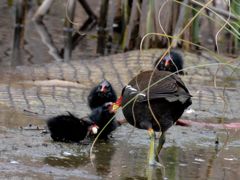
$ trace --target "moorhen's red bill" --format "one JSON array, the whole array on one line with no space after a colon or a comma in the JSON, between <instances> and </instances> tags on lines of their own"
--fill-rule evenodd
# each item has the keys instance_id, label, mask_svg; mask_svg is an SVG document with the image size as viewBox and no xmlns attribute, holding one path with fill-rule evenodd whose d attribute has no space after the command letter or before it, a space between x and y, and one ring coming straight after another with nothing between
<instances>
[{"instance_id":1,"label":"moorhen's red bill","mask_svg":"<svg viewBox=\"0 0 240 180\"><path fill-rule=\"evenodd\" d=\"M154 147L152 147L154 144L154 131L161 131L162 134L159 140L158 155L160 151L165 139L165 134L166 130L172 126L181 116L186 108L192 104L191 96L188 90L183 82L178 76L167 71L157 71L148 71L142 72L135 77L123 88L121 97L116 102L113 107L115 111L118 106L122 107L123 114L128 122L135 127L148 130L151 138L151 150L150 155L149 164L157 164L154 160ZM148 86L151 77L150 87Z\"/></svg>"}]
</instances>

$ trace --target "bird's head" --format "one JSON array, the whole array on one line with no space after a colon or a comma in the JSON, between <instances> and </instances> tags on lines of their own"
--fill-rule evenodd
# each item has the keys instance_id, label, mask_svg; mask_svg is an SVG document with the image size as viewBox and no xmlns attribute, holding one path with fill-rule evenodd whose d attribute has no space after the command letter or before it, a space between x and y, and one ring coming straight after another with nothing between
<instances>
[{"instance_id":1,"label":"bird's head","mask_svg":"<svg viewBox=\"0 0 240 180\"><path fill-rule=\"evenodd\" d=\"M161 71L169 71L175 73L173 72L177 72L177 74L181 74L182 75L184 74L182 70L183 68L183 60L180 54L174 51L171 51L170 54L167 55L162 58L162 61L160 57L155 63L155 66L157 66L157 69Z\"/></svg>"},{"instance_id":2,"label":"bird's head","mask_svg":"<svg viewBox=\"0 0 240 180\"><path fill-rule=\"evenodd\" d=\"M98 86L97 85L97 89L96 92L101 96L108 96L108 94L112 91L112 87L110 83L106 80L102 80L104 81L100 82Z\"/></svg>"}]
</instances>

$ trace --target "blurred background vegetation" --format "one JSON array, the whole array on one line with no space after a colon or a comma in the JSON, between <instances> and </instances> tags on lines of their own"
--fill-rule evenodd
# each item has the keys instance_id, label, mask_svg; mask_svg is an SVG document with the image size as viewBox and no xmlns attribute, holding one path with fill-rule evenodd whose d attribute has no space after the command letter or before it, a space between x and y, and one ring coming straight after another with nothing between
<instances>
[{"instance_id":1,"label":"blurred background vegetation","mask_svg":"<svg viewBox=\"0 0 240 180\"><path fill-rule=\"evenodd\" d=\"M89 0L67 0L63 1L53 0L7 0L8 8L12 8L12 17L14 20L13 44L11 48L12 59L17 62L21 56L20 49L25 46L27 32L26 27L28 23L34 23L41 38L44 44L49 48L49 52L55 60L62 61L66 61L72 58L72 52L76 47L80 47L84 49L84 41L88 40L93 42L91 45L92 52L88 54L105 55L137 49L140 49L141 40L143 40L143 49L154 48L166 48L170 46L173 48L181 48L188 51L206 49L227 55L235 56L239 55L240 21L240 0L231 0L227 1L217 0L202 0L198 1L192 0L103 0L99 1ZM55 23L48 23L49 17L53 18L54 15L56 17L52 21L61 21L63 27L55 31L51 32ZM55 33L62 33L62 36L58 40L54 39ZM56 47L56 41L61 41L62 47ZM31 31L35 30L31 28Z\"/></svg>"}]
</instances>

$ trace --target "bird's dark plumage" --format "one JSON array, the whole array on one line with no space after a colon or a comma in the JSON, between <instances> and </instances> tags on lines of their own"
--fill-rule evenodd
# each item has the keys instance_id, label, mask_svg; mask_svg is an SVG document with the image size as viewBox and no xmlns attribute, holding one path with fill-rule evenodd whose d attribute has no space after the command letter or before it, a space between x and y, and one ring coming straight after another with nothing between
<instances>
[{"instance_id":1,"label":"bird's dark plumage","mask_svg":"<svg viewBox=\"0 0 240 180\"><path fill-rule=\"evenodd\" d=\"M178 52L176 51L172 51L169 53L161 59L161 56L155 63L155 65L159 71L168 71L173 72L171 73L177 72L177 74L184 75L184 72L182 71L184 63L182 55Z\"/></svg>"},{"instance_id":2,"label":"bird's dark plumage","mask_svg":"<svg viewBox=\"0 0 240 180\"><path fill-rule=\"evenodd\" d=\"M138 128L148 130L151 139L149 151L149 165L159 165L158 160L158 155L165 141L165 133L181 116L186 108L191 105L191 96L188 90L182 81L178 76L167 71L146 71L142 72L135 77L123 88L121 97L117 101L113 106L113 110L115 106L122 106L122 110L125 117L128 122L132 125ZM154 159L155 150L154 149L155 140L154 131L161 131L162 133L159 139L159 144L157 150L157 154ZM151 82L149 88L149 81Z\"/></svg>"},{"instance_id":3,"label":"bird's dark plumage","mask_svg":"<svg viewBox=\"0 0 240 180\"><path fill-rule=\"evenodd\" d=\"M91 114L89 117L99 128L99 133L103 128L105 129L101 132L101 133L99 137L101 139L108 139L109 134L116 129L119 124L117 122L113 117L115 114L115 113L111 111L112 107L112 103L110 101L109 103L105 103L104 105L97 108L93 109ZM111 121L105 128L103 127L110 121L111 119Z\"/></svg>"},{"instance_id":4,"label":"bird's dark plumage","mask_svg":"<svg viewBox=\"0 0 240 180\"><path fill-rule=\"evenodd\" d=\"M106 80L104 80L101 82L91 90L89 95L88 96L88 104L91 109L93 109L103 105L104 103L111 102L115 102L117 99L116 93L111 84L111 83Z\"/></svg>"},{"instance_id":5,"label":"bird's dark plumage","mask_svg":"<svg viewBox=\"0 0 240 180\"><path fill-rule=\"evenodd\" d=\"M145 129L152 128L156 131L165 131L175 123L180 117L188 106L191 105L191 96L188 90L182 81L177 75L168 76L172 73L165 71L150 71L146 71L139 74L129 82L127 86L123 89L122 96L122 106L129 102L133 97L137 97L129 104L123 108L123 113L127 121L138 128ZM146 89L148 86L148 82L150 78L152 73L153 74L151 84L161 80L150 88L149 93ZM154 115L153 116L148 106L148 99ZM157 121L153 118L156 117ZM142 90L146 90L142 92Z\"/></svg>"},{"instance_id":6,"label":"bird's dark plumage","mask_svg":"<svg viewBox=\"0 0 240 180\"><path fill-rule=\"evenodd\" d=\"M91 130L91 126L96 126L100 129L98 129L98 133L100 132L109 121L115 114L115 113L111 111L111 103L106 103L102 106L98 106L100 107L93 109L90 115L86 117L80 118L80 119L70 113L67 115L60 115L47 120L47 125L51 134L51 136L54 141L73 142L78 142L85 139L85 137L89 134ZM107 139L109 134L114 130L117 128L118 124L115 120L114 118L108 125L101 133L99 137L101 139Z\"/></svg>"},{"instance_id":7,"label":"bird's dark plumage","mask_svg":"<svg viewBox=\"0 0 240 180\"><path fill-rule=\"evenodd\" d=\"M61 115L54 117L53 117L48 120L47 121L47 125L50 132L51 136L54 141L73 142L78 142L84 139L86 136L88 132L90 126L94 124L90 119L89 117L84 117L80 119L70 113L67 115Z\"/></svg>"},{"instance_id":8,"label":"bird's dark plumage","mask_svg":"<svg viewBox=\"0 0 240 180\"><path fill-rule=\"evenodd\" d=\"M67 115L60 115L52 118L47 121L47 124L51 134L52 139L56 141L73 142L78 142L85 139L88 134L91 133L91 126L95 125L99 127L98 132L100 132L109 121L116 113L112 112L110 106L113 104L110 102L115 102L117 98L116 94L111 84L107 80L103 80L96 86L91 90L88 99L88 104L92 111L90 115L79 119L70 113ZM114 130L115 130L118 125L114 118L103 131L98 138L107 139L109 134Z\"/></svg>"}]
</instances>

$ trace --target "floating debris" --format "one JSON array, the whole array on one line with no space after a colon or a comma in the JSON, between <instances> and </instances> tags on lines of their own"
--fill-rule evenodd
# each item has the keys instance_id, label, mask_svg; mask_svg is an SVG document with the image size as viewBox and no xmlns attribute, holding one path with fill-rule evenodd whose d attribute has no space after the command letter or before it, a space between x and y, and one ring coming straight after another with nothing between
<instances>
[{"instance_id":1,"label":"floating debris","mask_svg":"<svg viewBox=\"0 0 240 180\"><path fill-rule=\"evenodd\" d=\"M224 160L230 161L239 160L237 158L224 158Z\"/></svg>"},{"instance_id":2,"label":"floating debris","mask_svg":"<svg viewBox=\"0 0 240 180\"><path fill-rule=\"evenodd\" d=\"M20 126L19 128L22 130L46 130L42 127L40 127L36 125L28 124L28 125L24 127Z\"/></svg>"},{"instance_id":3,"label":"floating debris","mask_svg":"<svg viewBox=\"0 0 240 180\"><path fill-rule=\"evenodd\" d=\"M20 163L14 160L11 160L10 163L13 164L18 164Z\"/></svg>"},{"instance_id":4,"label":"floating debris","mask_svg":"<svg viewBox=\"0 0 240 180\"><path fill-rule=\"evenodd\" d=\"M65 156L71 156L72 154L68 152L64 151L63 154Z\"/></svg>"},{"instance_id":5,"label":"floating debris","mask_svg":"<svg viewBox=\"0 0 240 180\"><path fill-rule=\"evenodd\" d=\"M194 160L198 162L204 162L206 160L199 158L195 158Z\"/></svg>"},{"instance_id":6,"label":"floating debris","mask_svg":"<svg viewBox=\"0 0 240 180\"><path fill-rule=\"evenodd\" d=\"M195 110L191 108L185 111L187 112L185 113L190 114L195 113Z\"/></svg>"},{"instance_id":7,"label":"floating debris","mask_svg":"<svg viewBox=\"0 0 240 180\"><path fill-rule=\"evenodd\" d=\"M180 163L179 166L184 167L188 166L188 164L182 163Z\"/></svg>"}]
</instances>

